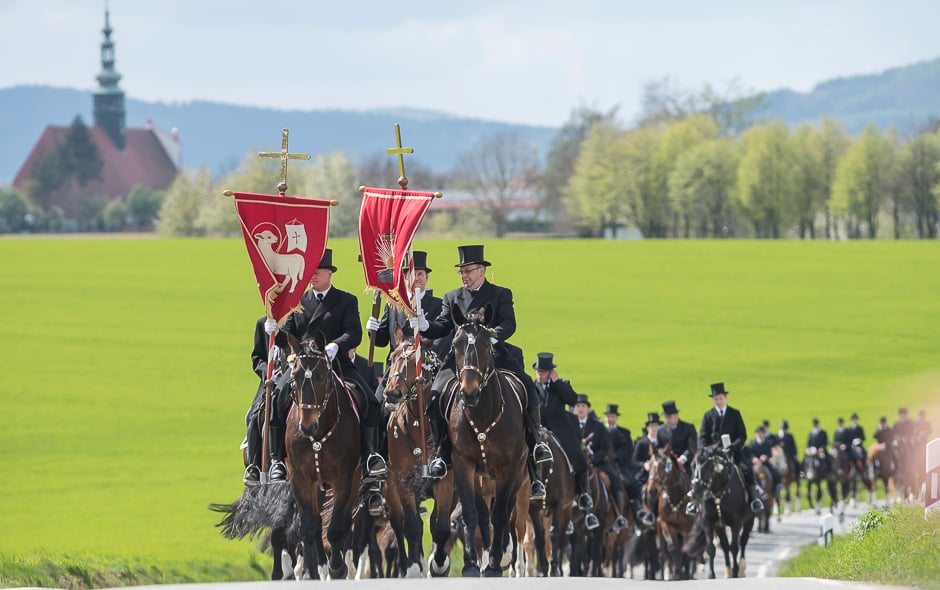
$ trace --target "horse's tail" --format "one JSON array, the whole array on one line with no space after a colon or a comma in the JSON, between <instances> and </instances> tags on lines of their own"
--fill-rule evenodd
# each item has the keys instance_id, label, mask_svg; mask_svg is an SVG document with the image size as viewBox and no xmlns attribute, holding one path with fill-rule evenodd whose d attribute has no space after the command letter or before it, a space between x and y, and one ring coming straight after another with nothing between
<instances>
[{"instance_id":1,"label":"horse's tail","mask_svg":"<svg viewBox=\"0 0 940 590\"><path fill-rule=\"evenodd\" d=\"M690 559L694 560L704 553L707 543L707 541L704 524L704 518L700 515L694 519L693 526L687 540L683 545L682 552L690 557Z\"/></svg>"},{"instance_id":2,"label":"horse's tail","mask_svg":"<svg viewBox=\"0 0 940 590\"><path fill-rule=\"evenodd\" d=\"M294 519L295 508L289 486L277 484L247 487L236 501L230 504L210 504L209 509L223 515L222 520L216 524L223 536L230 539L252 538L269 529L290 527Z\"/></svg>"}]
</instances>

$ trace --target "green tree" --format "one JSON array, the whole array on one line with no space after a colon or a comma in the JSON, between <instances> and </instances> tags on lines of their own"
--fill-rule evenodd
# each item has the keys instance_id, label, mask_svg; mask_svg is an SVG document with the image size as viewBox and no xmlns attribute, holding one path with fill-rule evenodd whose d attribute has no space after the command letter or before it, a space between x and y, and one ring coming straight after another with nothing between
<instances>
[{"instance_id":1,"label":"green tree","mask_svg":"<svg viewBox=\"0 0 940 590\"><path fill-rule=\"evenodd\" d=\"M555 230L564 231L572 224L566 209L564 195L575 169L575 164L581 149L582 144L594 126L601 125L612 128L616 126L617 106L605 112L582 104L572 110L567 121L553 139L546 160L546 167L542 174L539 182L542 188L542 197L541 208L550 213L555 222Z\"/></svg>"},{"instance_id":2,"label":"green tree","mask_svg":"<svg viewBox=\"0 0 940 590\"><path fill-rule=\"evenodd\" d=\"M162 203L164 197L164 193L160 191L151 191L139 185L134 187L126 199L125 206L128 221L139 230L148 230L153 228L154 221L159 213Z\"/></svg>"},{"instance_id":3,"label":"green tree","mask_svg":"<svg viewBox=\"0 0 940 590\"><path fill-rule=\"evenodd\" d=\"M121 199L117 199L108 203L104 208L102 215L106 231L117 232L122 231L127 224L129 215L126 203Z\"/></svg>"},{"instance_id":4,"label":"green tree","mask_svg":"<svg viewBox=\"0 0 940 590\"><path fill-rule=\"evenodd\" d=\"M681 213L680 235L687 237L723 237L737 234L734 198L737 164L736 145L730 139L711 139L697 145L679 156L669 177L669 188L670 198Z\"/></svg>"},{"instance_id":5,"label":"green tree","mask_svg":"<svg viewBox=\"0 0 940 590\"><path fill-rule=\"evenodd\" d=\"M690 238L692 219L695 215L692 202L686 199L692 195L684 191L670 191L670 177L679 159L686 153L693 150L701 143L718 138L719 132L718 124L710 117L703 114L694 114L681 120L671 123L666 128L655 157L653 176L654 191L666 199L673 216L672 226L674 234Z\"/></svg>"},{"instance_id":6,"label":"green tree","mask_svg":"<svg viewBox=\"0 0 940 590\"><path fill-rule=\"evenodd\" d=\"M790 139L794 161L793 178L794 185L793 212L797 220L800 239L815 239L815 221L818 214L825 209L828 198L824 191L824 178L822 148L822 141L818 130L804 123L793 134Z\"/></svg>"},{"instance_id":7,"label":"green tree","mask_svg":"<svg viewBox=\"0 0 940 590\"><path fill-rule=\"evenodd\" d=\"M20 193L15 189L11 187L0 187L0 233L14 233L29 229L29 225L27 216L30 211L30 205L28 200Z\"/></svg>"},{"instance_id":8,"label":"green tree","mask_svg":"<svg viewBox=\"0 0 940 590\"><path fill-rule=\"evenodd\" d=\"M587 235L603 235L606 229L614 230L625 225L628 220L627 202L625 197L627 180L626 172L622 164L623 154L623 132L612 125L595 125L589 132L578 156L565 196L566 207L583 233Z\"/></svg>"},{"instance_id":9,"label":"green tree","mask_svg":"<svg viewBox=\"0 0 940 590\"><path fill-rule=\"evenodd\" d=\"M325 199L335 199L339 201L338 205L331 208L330 235L337 237L357 235L359 214L362 197L358 189L357 172L347 156L339 151L331 154L317 156L311 165L305 166L295 176L299 181L297 194L307 197Z\"/></svg>"},{"instance_id":10,"label":"green tree","mask_svg":"<svg viewBox=\"0 0 940 590\"><path fill-rule=\"evenodd\" d=\"M891 188L893 147L891 139L873 125L868 125L859 140L851 145L837 168L833 189L832 208L834 213L845 218L848 238L862 238L863 228L867 228L868 238L873 239L877 236L878 214Z\"/></svg>"},{"instance_id":11,"label":"green tree","mask_svg":"<svg viewBox=\"0 0 940 590\"><path fill-rule=\"evenodd\" d=\"M937 237L938 215L940 208L940 146L940 135L936 132L924 132L915 136L901 149L898 159L898 188L905 197L905 201L914 217L918 237L922 239L932 239Z\"/></svg>"},{"instance_id":12,"label":"green tree","mask_svg":"<svg viewBox=\"0 0 940 590\"><path fill-rule=\"evenodd\" d=\"M823 203L823 209L825 213L825 239L833 239L832 217L830 204L832 197L837 167L851 144L851 139L841 121L830 117L823 117L819 130L819 141L818 154L820 158L819 165L821 175L819 188Z\"/></svg>"},{"instance_id":13,"label":"green tree","mask_svg":"<svg viewBox=\"0 0 940 590\"><path fill-rule=\"evenodd\" d=\"M647 126L630 131L620 139L621 146L617 151L622 154L621 160L612 162L612 166L621 166L626 181L623 195L625 199L628 220L639 228L644 236L661 238L666 237L671 216L666 182L661 157L661 151L666 130L658 126Z\"/></svg>"},{"instance_id":14,"label":"green tree","mask_svg":"<svg viewBox=\"0 0 940 590\"><path fill-rule=\"evenodd\" d=\"M789 130L781 120L749 129L741 137L741 159L737 172L737 191L739 202L753 226L756 238L780 238L792 219L794 187L793 180L794 161L791 146L788 140Z\"/></svg>"},{"instance_id":15,"label":"green tree","mask_svg":"<svg viewBox=\"0 0 940 590\"><path fill-rule=\"evenodd\" d=\"M73 121L60 148L68 175L74 178L81 188L93 180L100 180L103 163L97 148L91 139L90 133L78 115Z\"/></svg>"}]
</instances>

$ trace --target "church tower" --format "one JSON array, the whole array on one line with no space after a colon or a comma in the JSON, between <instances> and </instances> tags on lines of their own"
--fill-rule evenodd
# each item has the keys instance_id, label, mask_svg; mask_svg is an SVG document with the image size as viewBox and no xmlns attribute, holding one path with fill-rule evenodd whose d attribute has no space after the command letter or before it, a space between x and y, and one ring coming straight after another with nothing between
<instances>
[{"instance_id":1,"label":"church tower","mask_svg":"<svg viewBox=\"0 0 940 590\"><path fill-rule=\"evenodd\" d=\"M124 93L118 86L121 76L114 68L115 59L114 44L111 38L112 29L109 20L109 12L106 5L105 16L104 39L101 45L101 70L97 77L99 86L94 95L94 125L103 128L114 144L122 152L125 148L125 106Z\"/></svg>"}]
</instances>

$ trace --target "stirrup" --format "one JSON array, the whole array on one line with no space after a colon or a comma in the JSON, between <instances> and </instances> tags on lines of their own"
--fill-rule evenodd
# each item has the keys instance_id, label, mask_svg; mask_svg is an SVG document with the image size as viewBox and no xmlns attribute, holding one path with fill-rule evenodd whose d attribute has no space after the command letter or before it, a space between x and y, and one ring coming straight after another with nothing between
<instances>
[{"instance_id":1,"label":"stirrup","mask_svg":"<svg viewBox=\"0 0 940 590\"><path fill-rule=\"evenodd\" d=\"M580 495L577 500L578 506L581 510L586 512L591 510L594 506L593 500L590 495L585 492Z\"/></svg>"},{"instance_id":2,"label":"stirrup","mask_svg":"<svg viewBox=\"0 0 940 590\"><path fill-rule=\"evenodd\" d=\"M566 528L565 535L569 536L574 534L575 531L573 522L569 520L566 526Z\"/></svg>"},{"instance_id":3,"label":"stirrup","mask_svg":"<svg viewBox=\"0 0 940 590\"><path fill-rule=\"evenodd\" d=\"M599 527L600 523L597 517L592 513L587 513L584 520L587 530L593 530Z\"/></svg>"},{"instance_id":4,"label":"stirrup","mask_svg":"<svg viewBox=\"0 0 940 590\"><path fill-rule=\"evenodd\" d=\"M385 459L380 454L373 452L366 459L367 473L371 476L376 476L385 475L387 472L387 465Z\"/></svg>"},{"instance_id":5,"label":"stirrup","mask_svg":"<svg viewBox=\"0 0 940 590\"><path fill-rule=\"evenodd\" d=\"M435 457L429 462L427 472L427 477L431 479L443 479L447 473L447 467L445 462L439 457Z\"/></svg>"},{"instance_id":6,"label":"stirrup","mask_svg":"<svg viewBox=\"0 0 940 590\"><path fill-rule=\"evenodd\" d=\"M285 464L279 460L272 460L269 470L269 481L272 483L287 483L287 472Z\"/></svg>"},{"instance_id":7,"label":"stirrup","mask_svg":"<svg viewBox=\"0 0 940 590\"><path fill-rule=\"evenodd\" d=\"M549 446L543 442L538 442L533 449L532 454L534 462L538 464L553 461L553 455Z\"/></svg>"},{"instance_id":8,"label":"stirrup","mask_svg":"<svg viewBox=\"0 0 940 590\"><path fill-rule=\"evenodd\" d=\"M614 527L617 529L613 532L617 532L622 529L627 527L628 524L626 519L621 515L617 517L614 523Z\"/></svg>"},{"instance_id":9,"label":"stirrup","mask_svg":"<svg viewBox=\"0 0 940 590\"><path fill-rule=\"evenodd\" d=\"M760 498L756 498L750 502L750 507L751 511L756 514L764 510L764 504Z\"/></svg>"},{"instance_id":10,"label":"stirrup","mask_svg":"<svg viewBox=\"0 0 940 590\"><path fill-rule=\"evenodd\" d=\"M243 482L245 486L251 487L256 486L260 484L260 469L256 465L252 464L246 468L243 477Z\"/></svg>"},{"instance_id":11,"label":"stirrup","mask_svg":"<svg viewBox=\"0 0 940 590\"><path fill-rule=\"evenodd\" d=\"M698 503L694 501L691 501L686 504L685 513L688 515L697 515L700 510Z\"/></svg>"},{"instance_id":12,"label":"stirrup","mask_svg":"<svg viewBox=\"0 0 940 590\"><path fill-rule=\"evenodd\" d=\"M530 500L544 500L546 497L546 490L544 484L540 481L536 480L531 484L530 495Z\"/></svg>"},{"instance_id":13,"label":"stirrup","mask_svg":"<svg viewBox=\"0 0 940 590\"><path fill-rule=\"evenodd\" d=\"M384 513L386 504L384 496L380 493L373 493L375 492L369 494L366 503L369 514L373 516L382 516Z\"/></svg>"}]
</instances>

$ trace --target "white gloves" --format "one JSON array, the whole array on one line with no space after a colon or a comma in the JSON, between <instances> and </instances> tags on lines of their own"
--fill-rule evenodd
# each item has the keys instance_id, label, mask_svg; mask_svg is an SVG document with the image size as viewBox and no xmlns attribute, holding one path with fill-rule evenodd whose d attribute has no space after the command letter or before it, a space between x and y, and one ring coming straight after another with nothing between
<instances>
[{"instance_id":1,"label":"white gloves","mask_svg":"<svg viewBox=\"0 0 940 590\"><path fill-rule=\"evenodd\" d=\"M415 308L419 310L421 309L421 304L423 297L425 293L424 290L416 289L414 293L415 301Z\"/></svg>"},{"instance_id":2,"label":"white gloves","mask_svg":"<svg viewBox=\"0 0 940 590\"><path fill-rule=\"evenodd\" d=\"M329 359L332 361L335 357L339 349L338 345L333 342L329 342L325 347L325 351Z\"/></svg>"},{"instance_id":3,"label":"white gloves","mask_svg":"<svg viewBox=\"0 0 940 590\"><path fill-rule=\"evenodd\" d=\"M273 334L272 333L277 330L277 321L273 319L269 318L265 321L264 328L267 335Z\"/></svg>"},{"instance_id":4,"label":"white gloves","mask_svg":"<svg viewBox=\"0 0 940 590\"><path fill-rule=\"evenodd\" d=\"M374 317L369 317L366 323L366 327L367 331L372 332L377 332L379 329L380 323L378 319Z\"/></svg>"},{"instance_id":5,"label":"white gloves","mask_svg":"<svg viewBox=\"0 0 940 590\"><path fill-rule=\"evenodd\" d=\"M426 330L430 326L429 322L426 318L423 313L418 316L411 318L409 321L412 330L417 331L421 331Z\"/></svg>"},{"instance_id":6,"label":"white gloves","mask_svg":"<svg viewBox=\"0 0 940 590\"><path fill-rule=\"evenodd\" d=\"M492 345L494 345L494 346L499 342L497 338L493 337L491 337L490 340Z\"/></svg>"}]
</instances>

